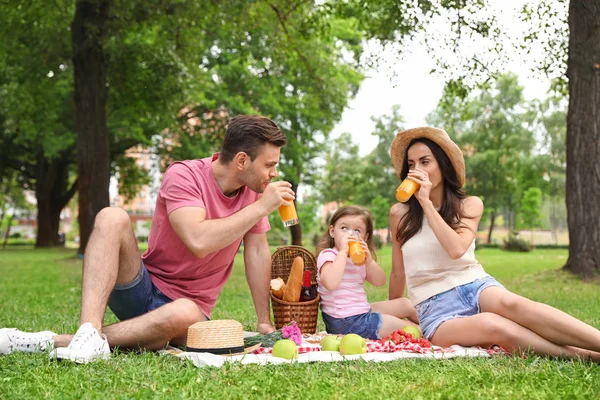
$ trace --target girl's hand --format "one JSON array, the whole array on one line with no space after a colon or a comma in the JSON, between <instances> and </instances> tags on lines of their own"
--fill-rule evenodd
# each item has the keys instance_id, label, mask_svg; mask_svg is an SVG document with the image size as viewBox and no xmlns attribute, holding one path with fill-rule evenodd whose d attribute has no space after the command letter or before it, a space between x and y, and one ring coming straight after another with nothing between
<instances>
[{"instance_id":1,"label":"girl's hand","mask_svg":"<svg viewBox=\"0 0 600 400\"><path fill-rule=\"evenodd\" d=\"M348 231L342 238L341 243L336 243L337 248L339 252L344 252L347 254L349 250L349 245L348 243L351 237L351 233Z\"/></svg>"},{"instance_id":2,"label":"girl's hand","mask_svg":"<svg viewBox=\"0 0 600 400\"><path fill-rule=\"evenodd\" d=\"M360 237L359 242L361 246L365 252L366 256L366 263L364 264L368 264L372 258L371 255L370 251L366 242L361 238Z\"/></svg>"},{"instance_id":3,"label":"girl's hand","mask_svg":"<svg viewBox=\"0 0 600 400\"><path fill-rule=\"evenodd\" d=\"M430 195L432 184L429 179L428 174L423 170L418 168L414 168L408 171L407 178L408 178L416 182L420 185L420 189L415 193L417 200L421 203L430 199Z\"/></svg>"}]
</instances>

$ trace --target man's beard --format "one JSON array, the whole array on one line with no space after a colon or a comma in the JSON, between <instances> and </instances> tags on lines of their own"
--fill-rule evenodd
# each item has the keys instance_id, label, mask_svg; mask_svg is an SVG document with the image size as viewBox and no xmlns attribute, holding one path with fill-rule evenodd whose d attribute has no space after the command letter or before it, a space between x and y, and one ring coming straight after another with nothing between
<instances>
[{"instance_id":1,"label":"man's beard","mask_svg":"<svg viewBox=\"0 0 600 400\"><path fill-rule=\"evenodd\" d=\"M264 181L258 178L254 170L253 169L245 172L243 176L243 180L246 186L252 190L257 193L263 193L266 187Z\"/></svg>"}]
</instances>

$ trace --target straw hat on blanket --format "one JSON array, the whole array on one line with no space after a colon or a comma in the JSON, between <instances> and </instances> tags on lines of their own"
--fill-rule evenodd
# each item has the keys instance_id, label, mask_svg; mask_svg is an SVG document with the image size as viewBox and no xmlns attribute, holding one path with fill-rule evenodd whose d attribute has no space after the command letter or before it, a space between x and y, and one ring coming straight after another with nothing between
<instances>
[{"instance_id":1,"label":"straw hat on blanket","mask_svg":"<svg viewBox=\"0 0 600 400\"><path fill-rule=\"evenodd\" d=\"M198 322L190 326L187 333L186 348L187 352L201 352L227 356L239 355L253 352L260 347L260 343L246 348L244 346L244 341L243 328L242 324L234 320L211 320Z\"/></svg>"}]
</instances>

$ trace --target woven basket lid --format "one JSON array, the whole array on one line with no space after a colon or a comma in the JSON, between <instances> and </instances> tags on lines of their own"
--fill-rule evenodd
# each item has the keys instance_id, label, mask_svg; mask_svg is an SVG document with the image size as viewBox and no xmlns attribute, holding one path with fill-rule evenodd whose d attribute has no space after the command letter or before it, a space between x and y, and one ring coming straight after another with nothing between
<instances>
[{"instance_id":1,"label":"woven basket lid","mask_svg":"<svg viewBox=\"0 0 600 400\"><path fill-rule=\"evenodd\" d=\"M186 345L187 351L198 352L204 352L223 355L230 355L243 354L251 349L244 349L243 328L242 324L234 320L212 320L198 322L190 326L188 330Z\"/></svg>"}]
</instances>

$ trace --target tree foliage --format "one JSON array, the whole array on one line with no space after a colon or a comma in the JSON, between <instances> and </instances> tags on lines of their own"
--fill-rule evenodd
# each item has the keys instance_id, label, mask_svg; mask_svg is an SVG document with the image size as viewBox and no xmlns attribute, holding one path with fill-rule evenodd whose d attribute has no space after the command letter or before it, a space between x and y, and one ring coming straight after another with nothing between
<instances>
[{"instance_id":1,"label":"tree foliage","mask_svg":"<svg viewBox=\"0 0 600 400\"><path fill-rule=\"evenodd\" d=\"M268 115L284 128L291 144L284 150L281 166L284 177L296 186L311 179L311 163L320 150L321 141L340 117L349 97L356 91L362 78L357 62L362 50L360 33L356 28L356 20L329 15L323 7L311 2L290 3L283 1L180 2L156 0L150 2L108 1L108 16L101 44L105 62L107 95L105 111L111 174L118 174L123 193L136 193L147 180L147 172L127 158L125 151L135 145L155 146L166 159L165 167L173 159L202 157L217 149L220 144L226 119L240 112ZM73 1L54 4L34 2L31 7L2 3L2 42L8 44L0 60L0 89L2 93L3 151L10 155L19 154L21 158L10 158L14 165L42 166L36 153L52 158L61 156L73 172L76 138L74 120L72 47L69 29L75 10ZM106 189L88 186L95 196L107 196ZM28 177L32 189L37 177Z\"/></svg>"},{"instance_id":2,"label":"tree foliage","mask_svg":"<svg viewBox=\"0 0 600 400\"><path fill-rule=\"evenodd\" d=\"M520 207L522 194L527 188L543 184L542 178L547 167L534 151L536 144L536 140L529 126L527 105L523 98L523 90L514 74L501 75L494 83L463 99L457 96L441 101L437 109L428 118L429 123L445 128L457 141L465 154L465 161L467 172L466 190L471 194L483 197L490 219L490 228L488 239L490 240L495 218L502 209L508 210L514 218ZM516 222L513 217L509 225L514 230Z\"/></svg>"},{"instance_id":3,"label":"tree foliage","mask_svg":"<svg viewBox=\"0 0 600 400\"><path fill-rule=\"evenodd\" d=\"M46 2L33 1L26 4L4 2L0 4L0 41L4 44L0 57L0 176L14 178L22 190L29 190L35 193L38 207L38 229L37 246L50 246L59 244L58 225L60 212L74 194L76 188L74 172L75 150L73 87L70 67L70 36L67 28L73 8L72 2L66 1L55 2L50 8Z\"/></svg>"},{"instance_id":4,"label":"tree foliage","mask_svg":"<svg viewBox=\"0 0 600 400\"><path fill-rule=\"evenodd\" d=\"M542 195L542 191L536 187L529 187L523 194L520 215L522 224L531 230L540 226L542 214L541 215Z\"/></svg>"},{"instance_id":5,"label":"tree foliage","mask_svg":"<svg viewBox=\"0 0 600 400\"><path fill-rule=\"evenodd\" d=\"M389 151L391 143L398 131L402 130L403 118L400 113L399 106L394 106L389 115L383 115L378 118L372 118L375 123L374 131L370 134L378 138L377 146L365 156L360 156L360 145L353 142L350 134L346 133L333 140L326 148L321 177L317 182L316 186L322 202L337 202L341 204L357 204L367 207L372 213L376 228L387 228L389 223L388 212L391 205L396 201L394 197L395 188L400 184L392 165Z\"/></svg>"}]
</instances>

